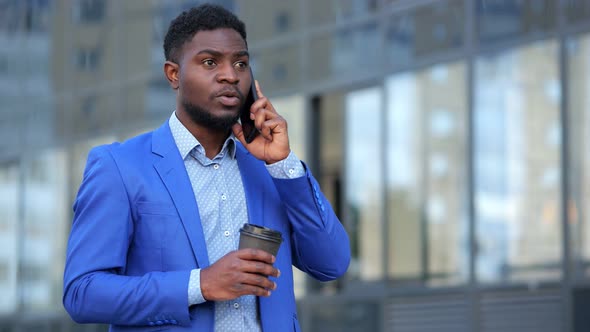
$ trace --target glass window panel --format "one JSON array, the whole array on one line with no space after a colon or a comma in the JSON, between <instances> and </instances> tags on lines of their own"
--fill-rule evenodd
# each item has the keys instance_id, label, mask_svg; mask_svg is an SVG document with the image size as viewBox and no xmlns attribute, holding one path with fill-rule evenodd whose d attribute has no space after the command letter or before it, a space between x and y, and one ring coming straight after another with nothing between
<instances>
[{"instance_id":1,"label":"glass window panel","mask_svg":"<svg viewBox=\"0 0 590 332\"><path fill-rule=\"evenodd\" d=\"M447 1L438 1L426 6L419 7L409 12L398 14L388 20L386 36L386 50L389 56L387 61L395 67L400 67L409 64L417 58L434 55L441 52L460 49L464 43L464 0L449 0Z\"/></svg>"},{"instance_id":2,"label":"glass window panel","mask_svg":"<svg viewBox=\"0 0 590 332\"><path fill-rule=\"evenodd\" d=\"M0 48L0 101L6 96L20 98L24 95L39 99L46 99L50 97L52 91L50 87L51 79L50 75L52 39L52 2L42 1L30 1L26 2L14 2L6 4L9 15L15 15L13 19L20 20L18 33L3 30L0 26L0 43L7 46ZM5 8L1 7L0 12L4 12Z\"/></svg>"},{"instance_id":3,"label":"glass window panel","mask_svg":"<svg viewBox=\"0 0 590 332\"><path fill-rule=\"evenodd\" d=\"M321 187L322 191L330 202L336 214L344 224L349 234L355 234L344 220L342 183L344 175L344 156L343 152L345 143L343 141L345 99L346 93L341 91L324 94L320 97L314 97L310 103L312 108L311 121L317 122L311 128L314 132L314 136L310 138L310 143L317 144L315 153L317 153L318 163L317 168L314 173ZM341 279L333 282L314 282L309 284L311 289L316 293L331 294L335 292L341 284ZM353 255L358 256L357 244L358 240L355 235L351 235L350 238ZM311 134L308 128L308 135ZM311 142L312 139L317 141Z\"/></svg>"},{"instance_id":4,"label":"glass window panel","mask_svg":"<svg viewBox=\"0 0 590 332\"><path fill-rule=\"evenodd\" d=\"M72 8L72 18L74 22L79 23L90 23L99 22L103 20L106 15L107 8L107 4L105 0L75 0L74 4Z\"/></svg>"},{"instance_id":5,"label":"glass window panel","mask_svg":"<svg viewBox=\"0 0 590 332\"><path fill-rule=\"evenodd\" d=\"M71 205L67 200L67 167L65 151L57 149L51 149L35 154L32 159L27 160L25 170L24 203L24 232L22 240L24 242L22 259L19 263L20 285L23 296L23 304L26 310L35 311L51 311L61 307L62 281L66 240L70 214L68 212Z\"/></svg>"},{"instance_id":6,"label":"glass window panel","mask_svg":"<svg viewBox=\"0 0 590 332\"><path fill-rule=\"evenodd\" d=\"M70 102L62 105L57 111L59 120L55 121L55 126L59 135L72 135L75 137L87 137L107 132L111 132L124 125L121 121L123 117L121 104L126 100L122 93L120 88L111 87L94 95L94 90L88 94L81 94Z\"/></svg>"},{"instance_id":7,"label":"glass window panel","mask_svg":"<svg viewBox=\"0 0 590 332\"><path fill-rule=\"evenodd\" d=\"M372 23L362 26L352 27L348 27L329 35L321 35L313 38L310 43L310 47L309 64L308 68L310 77L314 80L325 80L331 77L345 76L353 74L365 74L382 70L380 64L381 58L379 50L381 49L380 33L378 32L376 24Z\"/></svg>"},{"instance_id":8,"label":"glass window panel","mask_svg":"<svg viewBox=\"0 0 590 332\"><path fill-rule=\"evenodd\" d=\"M305 120L306 120L304 107L305 101L303 97L299 95L283 97L269 97L276 111L288 122L289 141L291 149L301 160L305 161L306 159L305 149L306 135Z\"/></svg>"},{"instance_id":9,"label":"glass window panel","mask_svg":"<svg viewBox=\"0 0 590 332\"><path fill-rule=\"evenodd\" d=\"M342 164L344 159L343 147L344 148L343 140L344 118L341 111L345 108L345 93L339 92L337 93L326 94L321 97L321 106L319 120L319 144L320 172L322 190L331 202L338 215L342 218L343 214L341 208L341 185L343 174ZM353 244L353 251L356 251ZM355 242L354 238L350 239Z\"/></svg>"},{"instance_id":10,"label":"glass window panel","mask_svg":"<svg viewBox=\"0 0 590 332\"><path fill-rule=\"evenodd\" d=\"M420 71L395 75L386 81L387 96L387 144L388 167L387 174L387 192L389 217L388 254L388 278L398 281L420 279L430 284L453 284L465 282L468 276L467 215L467 180L466 163L467 120L465 67L464 63L438 64Z\"/></svg>"},{"instance_id":11,"label":"glass window panel","mask_svg":"<svg viewBox=\"0 0 590 332\"><path fill-rule=\"evenodd\" d=\"M553 30L556 24L557 10L557 0L513 1L515 0L477 0L476 7L476 16L475 20L477 27L477 31L480 43L507 39L511 39L534 33L547 32Z\"/></svg>"},{"instance_id":12,"label":"glass window panel","mask_svg":"<svg viewBox=\"0 0 590 332\"><path fill-rule=\"evenodd\" d=\"M276 0L272 1L262 0L236 0L236 15L245 23L248 36L248 40L250 44L283 35L287 33L294 33L301 29L300 1L284 0Z\"/></svg>"},{"instance_id":13,"label":"glass window panel","mask_svg":"<svg viewBox=\"0 0 590 332\"><path fill-rule=\"evenodd\" d=\"M567 16L566 22L570 24L580 23L587 22L590 18L590 1L586 0L568 0L564 2L565 10L566 18Z\"/></svg>"},{"instance_id":14,"label":"glass window panel","mask_svg":"<svg viewBox=\"0 0 590 332\"><path fill-rule=\"evenodd\" d=\"M126 84L127 105L122 106L126 116L126 120L131 121L143 117L146 108L144 104L147 85L150 75L152 56L151 50L153 45L152 36L149 32L152 25L152 17L142 13L128 19L122 20L122 27L118 28L120 35L123 30L123 36L118 37L123 41L125 48L120 55L123 67L119 68L119 74ZM165 61L160 61L160 75L164 77L163 65ZM163 53L162 44L160 44L160 53L162 57L158 58L163 60Z\"/></svg>"},{"instance_id":15,"label":"glass window panel","mask_svg":"<svg viewBox=\"0 0 590 332\"><path fill-rule=\"evenodd\" d=\"M283 45L276 47L262 49L251 51L251 65L255 79L259 81L262 91L269 95L276 91L283 89L294 88L299 88L301 76L301 66L299 53L300 45L297 43Z\"/></svg>"},{"instance_id":16,"label":"glass window panel","mask_svg":"<svg viewBox=\"0 0 590 332\"><path fill-rule=\"evenodd\" d=\"M59 131L59 125L55 118L55 105L48 102L38 101L34 100L25 100L23 103L23 110L21 118L23 126L19 129L22 131L15 136L22 140L19 144L20 147L27 146L34 146L41 147L49 145L56 141L56 136L64 133ZM42 109L44 111L37 112L38 109Z\"/></svg>"},{"instance_id":17,"label":"glass window panel","mask_svg":"<svg viewBox=\"0 0 590 332\"><path fill-rule=\"evenodd\" d=\"M574 274L579 278L590 278L590 221L588 205L590 201L590 75L590 35L586 35L574 37L567 41L568 73L568 102L569 108L568 112L569 122L568 140L569 144L569 194L568 206L572 253L576 264Z\"/></svg>"},{"instance_id":18,"label":"glass window panel","mask_svg":"<svg viewBox=\"0 0 590 332\"><path fill-rule=\"evenodd\" d=\"M558 46L554 40L536 43L501 54L477 58L475 68L474 131L474 148L476 231L478 247L476 262L477 279L482 282L532 281L559 278L561 274L561 187L559 175L561 152L559 105L561 97L558 64Z\"/></svg>"},{"instance_id":19,"label":"glass window panel","mask_svg":"<svg viewBox=\"0 0 590 332\"><path fill-rule=\"evenodd\" d=\"M346 199L348 224L351 225L357 252L353 252L353 258L349 272L353 278L357 277L363 280L378 280L383 278L383 211L382 144L382 131L380 125L382 116L382 88L373 87L348 93L345 100L345 141Z\"/></svg>"},{"instance_id":20,"label":"glass window panel","mask_svg":"<svg viewBox=\"0 0 590 332\"><path fill-rule=\"evenodd\" d=\"M353 18L375 13L379 2L379 0L347 0L325 1L318 1L308 0L306 5L308 12L307 14L309 22L313 25L320 25L331 24L336 22L347 21Z\"/></svg>"},{"instance_id":21,"label":"glass window panel","mask_svg":"<svg viewBox=\"0 0 590 332\"><path fill-rule=\"evenodd\" d=\"M18 230L17 228L19 216L20 194L19 185L20 175L18 164L14 163L2 163L0 166L0 295L0 314L12 312L16 310L17 306L17 268L18 246Z\"/></svg>"},{"instance_id":22,"label":"glass window panel","mask_svg":"<svg viewBox=\"0 0 590 332\"><path fill-rule=\"evenodd\" d=\"M147 92L145 98L145 118L149 121L158 121L170 115L175 107L175 95L174 91L170 86L164 74L164 66L165 58L163 48L163 41L168 28L169 23L181 10L173 6L167 6L154 9L152 16L152 35L150 48L149 81L147 87Z\"/></svg>"}]
</instances>

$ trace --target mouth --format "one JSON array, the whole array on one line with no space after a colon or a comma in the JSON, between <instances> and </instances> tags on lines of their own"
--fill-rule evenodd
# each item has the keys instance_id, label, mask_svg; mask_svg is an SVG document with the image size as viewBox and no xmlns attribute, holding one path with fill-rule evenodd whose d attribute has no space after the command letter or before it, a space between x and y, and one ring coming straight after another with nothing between
<instances>
[{"instance_id":1,"label":"mouth","mask_svg":"<svg viewBox=\"0 0 590 332\"><path fill-rule=\"evenodd\" d=\"M217 94L215 98L223 105L228 107L232 107L240 105L242 99L240 95L237 91L233 90L225 89L227 90L223 90Z\"/></svg>"}]
</instances>

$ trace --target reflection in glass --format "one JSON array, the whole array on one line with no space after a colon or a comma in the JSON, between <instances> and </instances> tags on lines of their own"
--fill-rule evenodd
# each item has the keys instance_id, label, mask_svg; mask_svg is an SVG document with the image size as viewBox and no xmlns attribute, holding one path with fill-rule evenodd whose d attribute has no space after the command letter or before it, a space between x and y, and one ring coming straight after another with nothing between
<instances>
[{"instance_id":1,"label":"reflection in glass","mask_svg":"<svg viewBox=\"0 0 590 332\"><path fill-rule=\"evenodd\" d=\"M549 31L555 27L557 15L557 0L514 1L512 0L497 0L493 1L485 0L477 0L475 21L477 25L477 31L480 42L490 42L505 39L509 39L530 34Z\"/></svg>"},{"instance_id":2,"label":"reflection in glass","mask_svg":"<svg viewBox=\"0 0 590 332\"><path fill-rule=\"evenodd\" d=\"M106 12L106 0L75 0L72 9L72 18L74 22L81 23L90 23L99 22L104 19Z\"/></svg>"},{"instance_id":3,"label":"reflection in glass","mask_svg":"<svg viewBox=\"0 0 590 332\"><path fill-rule=\"evenodd\" d=\"M308 11L307 15L310 25L323 25L337 22L346 21L353 18L374 13L376 11L379 0L350 0L328 1L308 1L307 6Z\"/></svg>"},{"instance_id":4,"label":"reflection in glass","mask_svg":"<svg viewBox=\"0 0 590 332\"><path fill-rule=\"evenodd\" d=\"M434 1L431 5L419 7L409 12L398 14L388 20L386 36L386 49L389 55L388 60L394 67L400 67L409 64L417 58L436 54L442 52L460 49L464 43L463 19L464 15L464 0L459 0Z\"/></svg>"},{"instance_id":5,"label":"reflection in glass","mask_svg":"<svg viewBox=\"0 0 590 332\"><path fill-rule=\"evenodd\" d=\"M382 155L382 130L378 124L381 123L381 108L382 92L380 88L370 88L352 92L347 95L345 101L345 138L346 198L348 222L352 229L354 240L357 246L357 252L353 252L353 258L349 272L352 277L359 277L363 280L375 280L383 278L383 239L382 210L383 206Z\"/></svg>"},{"instance_id":6,"label":"reflection in glass","mask_svg":"<svg viewBox=\"0 0 590 332\"><path fill-rule=\"evenodd\" d=\"M556 41L543 41L502 54L477 59L475 70L476 81L474 102L475 188L476 229L478 246L476 273L480 282L504 282L530 280L556 279L560 277L561 243L561 188L559 172L561 153L559 106L561 100L558 66L558 49Z\"/></svg>"},{"instance_id":7,"label":"reflection in glass","mask_svg":"<svg viewBox=\"0 0 590 332\"><path fill-rule=\"evenodd\" d=\"M590 222L588 204L590 200L590 61L590 35L584 35L579 37L574 37L567 42L568 69L568 106L569 128L568 132L569 152L569 201L568 211L571 230L570 241L572 249L573 260L576 264L574 274L578 278L590 278Z\"/></svg>"},{"instance_id":8,"label":"reflection in glass","mask_svg":"<svg viewBox=\"0 0 590 332\"><path fill-rule=\"evenodd\" d=\"M466 196L467 190L466 155L467 121L465 66L461 63L437 65L422 71L395 75L386 80L387 104L387 154L388 158L387 185L389 223L388 264L388 278L395 280L421 280L430 284L454 284L464 282L468 275L467 254L467 211Z\"/></svg>"},{"instance_id":9,"label":"reflection in glass","mask_svg":"<svg viewBox=\"0 0 590 332\"><path fill-rule=\"evenodd\" d=\"M291 149L301 160L306 161L305 147L305 143L307 139L306 134L308 134L305 129L305 117L304 106L305 102L303 97L299 95L294 95L296 96L269 98L277 112L288 122L289 142Z\"/></svg>"},{"instance_id":10,"label":"reflection in glass","mask_svg":"<svg viewBox=\"0 0 590 332\"><path fill-rule=\"evenodd\" d=\"M363 26L349 27L339 30L335 34L317 36L311 40L309 60L309 76L315 80L323 80L328 79L332 76L338 76L354 74L365 74L382 69L380 65L381 57L380 53L381 46L380 35L376 24L372 23Z\"/></svg>"},{"instance_id":11,"label":"reflection in glass","mask_svg":"<svg viewBox=\"0 0 590 332\"><path fill-rule=\"evenodd\" d=\"M317 170L314 168L314 173L321 187L322 191L332 206L336 214L347 228L350 236L352 256L358 256L356 231L350 228L344 218L342 185L344 174L344 140L343 142L345 98L346 93L342 91L336 91L311 99L312 110L310 117L316 124L306 132L314 131L316 136L310 137L310 141L318 151L313 152L318 158ZM340 280L334 282L310 283L311 288L315 291L325 293L334 293L340 285ZM354 277L358 277L357 265L353 264L352 270L357 271L350 274Z\"/></svg>"},{"instance_id":12,"label":"reflection in glass","mask_svg":"<svg viewBox=\"0 0 590 332\"><path fill-rule=\"evenodd\" d=\"M20 286L23 296L23 304L26 310L54 310L61 307L62 279L65 247L69 224L67 221L70 202L67 202L67 173L66 156L63 150L51 149L38 154L26 162L24 193L24 232L22 240L24 242L22 259L19 263L19 278Z\"/></svg>"},{"instance_id":13,"label":"reflection in glass","mask_svg":"<svg viewBox=\"0 0 590 332\"><path fill-rule=\"evenodd\" d=\"M243 20L247 28L248 38L249 44L277 37L286 33L295 32L301 28L300 17L300 1L290 1L286 0L278 1L256 0L236 0L236 13L239 18Z\"/></svg>"},{"instance_id":14,"label":"reflection in glass","mask_svg":"<svg viewBox=\"0 0 590 332\"><path fill-rule=\"evenodd\" d=\"M17 233L19 202L19 171L18 164L8 163L10 164L0 164L0 295L0 315L14 311L17 307L17 262L18 252Z\"/></svg>"},{"instance_id":15,"label":"reflection in glass","mask_svg":"<svg viewBox=\"0 0 590 332\"><path fill-rule=\"evenodd\" d=\"M300 86L301 70L299 51L299 44L290 44L269 48L260 49L251 53L251 63L255 79L259 81L262 91L267 94L275 92L282 89L297 88Z\"/></svg>"},{"instance_id":16,"label":"reflection in glass","mask_svg":"<svg viewBox=\"0 0 590 332\"><path fill-rule=\"evenodd\" d=\"M590 18L590 1L586 0L568 0L564 2L565 10L566 18L567 16L566 22L570 24L579 23L583 23L587 22Z\"/></svg>"}]
</instances>

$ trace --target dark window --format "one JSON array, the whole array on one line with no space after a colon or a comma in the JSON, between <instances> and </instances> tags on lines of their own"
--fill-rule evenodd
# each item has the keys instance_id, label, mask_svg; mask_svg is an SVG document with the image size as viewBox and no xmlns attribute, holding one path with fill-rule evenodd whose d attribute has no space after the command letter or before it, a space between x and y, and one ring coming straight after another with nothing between
<instances>
[{"instance_id":1,"label":"dark window","mask_svg":"<svg viewBox=\"0 0 590 332\"><path fill-rule=\"evenodd\" d=\"M439 53L461 49L464 44L464 2L460 0L437 1L430 5L419 7L410 11L393 16L389 21L386 32L386 48L388 52L390 61L394 67L402 67L408 65L417 58L431 56Z\"/></svg>"},{"instance_id":2,"label":"dark window","mask_svg":"<svg viewBox=\"0 0 590 332\"><path fill-rule=\"evenodd\" d=\"M86 22L97 22L102 21L105 15L106 5L104 0L77 0L73 9L73 15L74 21L79 23Z\"/></svg>"},{"instance_id":3,"label":"dark window","mask_svg":"<svg viewBox=\"0 0 590 332\"><path fill-rule=\"evenodd\" d=\"M556 0L515 1L513 0L478 0L476 10L477 31L480 42L489 42L517 37L534 33L547 32L555 27L557 7Z\"/></svg>"},{"instance_id":4,"label":"dark window","mask_svg":"<svg viewBox=\"0 0 590 332\"><path fill-rule=\"evenodd\" d=\"M291 22L290 16L288 12L280 12L275 19L275 27L277 32L281 33L286 32L290 30Z\"/></svg>"},{"instance_id":5,"label":"dark window","mask_svg":"<svg viewBox=\"0 0 590 332\"><path fill-rule=\"evenodd\" d=\"M91 49L79 49L76 55L76 59L75 60L77 68L84 71L94 71L98 68L100 61L100 51L96 48Z\"/></svg>"}]
</instances>

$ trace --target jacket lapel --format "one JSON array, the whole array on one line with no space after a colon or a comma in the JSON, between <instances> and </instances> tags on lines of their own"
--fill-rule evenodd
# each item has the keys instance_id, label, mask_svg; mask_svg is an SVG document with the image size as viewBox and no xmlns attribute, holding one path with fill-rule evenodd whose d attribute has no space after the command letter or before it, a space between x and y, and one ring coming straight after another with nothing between
<instances>
[{"instance_id":1,"label":"jacket lapel","mask_svg":"<svg viewBox=\"0 0 590 332\"><path fill-rule=\"evenodd\" d=\"M209 266L208 255L199 213L190 181L184 164L170 130L167 120L162 126L153 132L152 151L153 153L162 157L153 164L155 168L166 187L174 203L190 242L199 267L202 268Z\"/></svg>"},{"instance_id":2,"label":"jacket lapel","mask_svg":"<svg viewBox=\"0 0 590 332\"><path fill-rule=\"evenodd\" d=\"M262 181L260 178L262 174L258 168L260 167L260 161L250 156L248 151L239 143L236 143L236 157L241 176L244 189L247 206L249 223L265 226L264 213L264 193L261 186Z\"/></svg>"}]
</instances>

